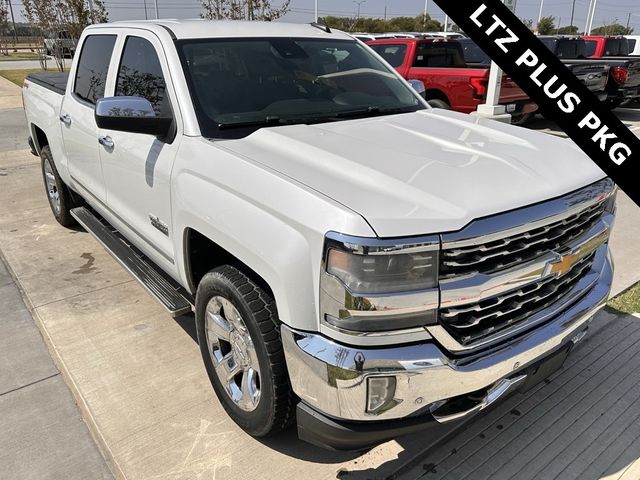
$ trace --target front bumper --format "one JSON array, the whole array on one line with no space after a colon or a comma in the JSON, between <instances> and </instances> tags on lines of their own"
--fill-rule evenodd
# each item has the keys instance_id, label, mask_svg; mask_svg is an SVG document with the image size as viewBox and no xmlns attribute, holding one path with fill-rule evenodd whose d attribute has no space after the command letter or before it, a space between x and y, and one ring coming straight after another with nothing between
<instances>
[{"instance_id":1,"label":"front bumper","mask_svg":"<svg viewBox=\"0 0 640 480\"><path fill-rule=\"evenodd\" d=\"M530 367L554 352L561 350L581 339L592 317L607 301L612 281L613 269L607 245L598 250L596 262L600 267L599 281L581 299L551 320L527 333L486 351L456 358L434 342L392 347L365 348L342 345L318 334L296 331L286 326L282 326L282 337L292 388L301 400L298 420L300 437L314 443L336 448L356 448L381 442L399 435L442 423L466 419L525 383L531 371ZM394 406L376 414L366 412L368 378L377 376L394 376L396 380ZM478 400L466 401L465 396Z\"/></svg>"}]
</instances>

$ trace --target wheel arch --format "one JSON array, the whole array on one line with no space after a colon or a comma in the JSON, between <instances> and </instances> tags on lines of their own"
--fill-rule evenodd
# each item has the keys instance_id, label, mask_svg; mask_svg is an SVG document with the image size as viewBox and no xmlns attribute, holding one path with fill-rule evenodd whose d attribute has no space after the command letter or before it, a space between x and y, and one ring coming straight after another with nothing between
<instances>
[{"instance_id":1,"label":"wheel arch","mask_svg":"<svg viewBox=\"0 0 640 480\"><path fill-rule=\"evenodd\" d=\"M427 89L425 92L425 97L426 101L435 99L444 101L448 104L451 105L451 103L448 97L445 93L438 89Z\"/></svg>"}]
</instances>

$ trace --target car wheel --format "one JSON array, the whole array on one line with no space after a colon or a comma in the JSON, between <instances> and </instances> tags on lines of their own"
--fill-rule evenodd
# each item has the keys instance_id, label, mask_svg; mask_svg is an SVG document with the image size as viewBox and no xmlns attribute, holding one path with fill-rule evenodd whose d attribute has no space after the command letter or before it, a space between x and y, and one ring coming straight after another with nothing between
<instances>
[{"instance_id":1,"label":"car wheel","mask_svg":"<svg viewBox=\"0 0 640 480\"><path fill-rule=\"evenodd\" d=\"M76 206L73 196L58 174L49 146L46 146L41 149L40 158L41 156L41 166L44 183L47 196L51 210L55 218L60 225L67 227L73 226L77 223L69 211Z\"/></svg>"},{"instance_id":2,"label":"car wheel","mask_svg":"<svg viewBox=\"0 0 640 480\"><path fill-rule=\"evenodd\" d=\"M212 270L203 277L198 286L196 296L196 323L198 340L205 367L217 397L228 414L240 427L252 436L261 437L275 433L285 428L293 421L295 403L288 376L278 323L277 311L274 299L250 278L234 267L226 265Z\"/></svg>"},{"instance_id":3,"label":"car wheel","mask_svg":"<svg viewBox=\"0 0 640 480\"><path fill-rule=\"evenodd\" d=\"M445 101L444 100L436 99L431 99L426 102L431 106L431 107L449 110L451 109L450 105Z\"/></svg>"},{"instance_id":4,"label":"car wheel","mask_svg":"<svg viewBox=\"0 0 640 480\"><path fill-rule=\"evenodd\" d=\"M526 124L533 118L534 114L535 113L521 113L523 114L518 114L512 115L511 120L511 124L519 126L522 126Z\"/></svg>"}]
</instances>

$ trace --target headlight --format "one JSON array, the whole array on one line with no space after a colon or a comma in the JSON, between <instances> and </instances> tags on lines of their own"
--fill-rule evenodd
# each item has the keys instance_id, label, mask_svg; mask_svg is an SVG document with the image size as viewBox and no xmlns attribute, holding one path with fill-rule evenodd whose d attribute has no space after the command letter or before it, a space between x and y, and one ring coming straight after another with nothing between
<instances>
[{"instance_id":1,"label":"headlight","mask_svg":"<svg viewBox=\"0 0 640 480\"><path fill-rule=\"evenodd\" d=\"M361 332L377 332L405 330L435 324L438 300L438 271L439 237L431 236L408 240L400 239L386 240L350 237L330 232L325 242L324 263L321 281L321 310L322 320L325 324L342 331Z\"/></svg>"}]
</instances>

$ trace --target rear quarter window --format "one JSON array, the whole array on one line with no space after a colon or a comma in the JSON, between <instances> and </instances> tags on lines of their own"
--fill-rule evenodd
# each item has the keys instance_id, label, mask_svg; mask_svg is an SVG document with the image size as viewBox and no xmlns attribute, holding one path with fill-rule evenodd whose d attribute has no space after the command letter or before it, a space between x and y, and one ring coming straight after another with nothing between
<instances>
[{"instance_id":1,"label":"rear quarter window","mask_svg":"<svg viewBox=\"0 0 640 480\"><path fill-rule=\"evenodd\" d=\"M105 87L109 65L116 39L116 35L90 35L86 37L81 50L74 82L74 88L73 92L78 98L94 105L98 99L104 97Z\"/></svg>"},{"instance_id":2,"label":"rear quarter window","mask_svg":"<svg viewBox=\"0 0 640 480\"><path fill-rule=\"evenodd\" d=\"M427 43L419 44L414 62L414 67L419 68L454 67L462 67L466 66L463 56L461 47L458 42L449 44L437 42Z\"/></svg>"}]
</instances>

